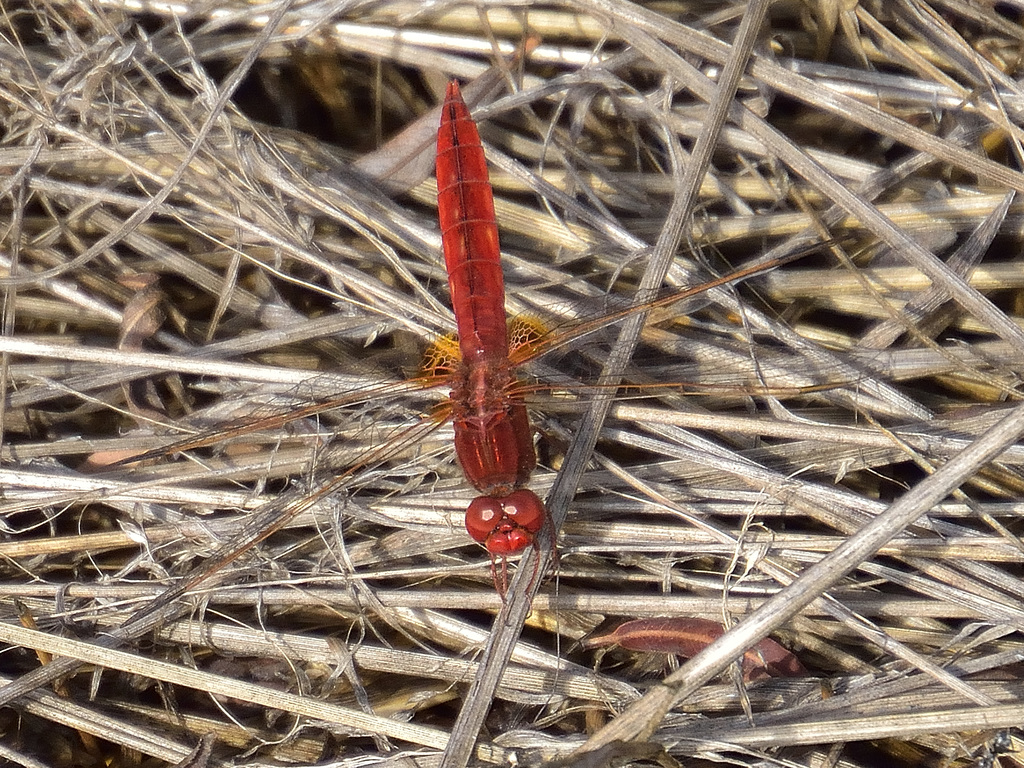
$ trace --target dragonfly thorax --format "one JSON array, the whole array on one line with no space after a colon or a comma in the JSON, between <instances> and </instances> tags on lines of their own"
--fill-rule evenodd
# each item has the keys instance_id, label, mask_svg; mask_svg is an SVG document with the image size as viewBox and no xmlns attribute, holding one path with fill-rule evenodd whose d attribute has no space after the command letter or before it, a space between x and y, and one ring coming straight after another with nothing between
<instances>
[{"instance_id":1,"label":"dragonfly thorax","mask_svg":"<svg viewBox=\"0 0 1024 768\"><path fill-rule=\"evenodd\" d=\"M456 454L468 481L483 494L498 497L506 496L526 483L536 464L536 456L526 408L521 396L513 394L514 379L505 365L467 365L463 364L452 378L451 400Z\"/></svg>"}]
</instances>

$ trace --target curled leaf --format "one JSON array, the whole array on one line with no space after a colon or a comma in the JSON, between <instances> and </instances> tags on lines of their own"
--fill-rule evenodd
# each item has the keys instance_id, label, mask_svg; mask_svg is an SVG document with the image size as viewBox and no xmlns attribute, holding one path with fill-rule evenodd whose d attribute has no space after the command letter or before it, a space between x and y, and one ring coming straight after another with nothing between
<instances>
[{"instance_id":1,"label":"curled leaf","mask_svg":"<svg viewBox=\"0 0 1024 768\"><path fill-rule=\"evenodd\" d=\"M720 623L706 619L687 617L666 617L664 618L640 619L626 622L608 634L589 639L586 643L588 647L617 646L627 650L673 654L687 658L695 655L724 634L724 628ZM745 653L742 662L744 678L749 681L775 676L789 677L806 674L806 670L793 653L770 638L764 638Z\"/></svg>"}]
</instances>

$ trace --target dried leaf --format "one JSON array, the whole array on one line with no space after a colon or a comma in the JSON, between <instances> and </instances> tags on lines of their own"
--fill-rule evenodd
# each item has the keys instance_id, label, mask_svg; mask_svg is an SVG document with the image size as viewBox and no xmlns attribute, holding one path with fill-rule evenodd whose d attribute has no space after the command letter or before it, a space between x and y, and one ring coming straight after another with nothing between
<instances>
[{"instance_id":1,"label":"dried leaf","mask_svg":"<svg viewBox=\"0 0 1024 768\"><path fill-rule=\"evenodd\" d=\"M724 634L724 628L720 623L705 619L688 617L666 617L664 618L642 619L626 622L607 635L598 636L587 641L587 647L616 645L626 650L675 654L689 659ZM775 676L796 676L805 674L806 670L793 653L770 638L765 638L745 653L742 664L745 679L749 681Z\"/></svg>"}]
</instances>

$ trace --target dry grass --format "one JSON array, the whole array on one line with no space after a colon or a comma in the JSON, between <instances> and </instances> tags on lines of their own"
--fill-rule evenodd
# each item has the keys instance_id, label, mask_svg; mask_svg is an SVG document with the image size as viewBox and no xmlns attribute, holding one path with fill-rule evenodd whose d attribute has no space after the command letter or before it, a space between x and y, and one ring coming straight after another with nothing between
<instances>
[{"instance_id":1,"label":"dry grass","mask_svg":"<svg viewBox=\"0 0 1024 768\"><path fill-rule=\"evenodd\" d=\"M178 763L199 743L190 765L262 764L432 766L442 764L605 765L1019 766L1024 622L1021 369L1021 130L1024 36L1018 4L776 2L761 25L762 3L662 3L654 10L600 0L525 10L506 4L27 1L0 9L0 212L4 285L0 630L0 702L0 758L27 766ZM681 287L823 241L816 254L597 334L528 366L542 466L533 480L559 527L557 565L546 548L525 556L504 606L493 589L487 556L465 536L460 517L471 495L452 457L449 428L429 418L445 392L406 384L426 343L453 328L439 252L430 152L439 98L449 77L470 81L484 73L479 119L493 173L511 312L538 316L560 331L634 301L639 289ZM663 653L588 644L630 618L701 617L736 627L689 663ZM802 664L796 675L746 680L730 662L768 633ZM506 62L531 35L540 41L522 65Z\"/></svg>"}]
</instances>

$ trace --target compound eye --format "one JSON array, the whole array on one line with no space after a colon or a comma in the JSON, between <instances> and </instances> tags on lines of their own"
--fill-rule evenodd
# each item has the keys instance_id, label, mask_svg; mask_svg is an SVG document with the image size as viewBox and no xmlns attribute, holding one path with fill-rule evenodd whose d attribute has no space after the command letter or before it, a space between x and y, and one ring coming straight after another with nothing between
<instances>
[{"instance_id":1,"label":"compound eye","mask_svg":"<svg viewBox=\"0 0 1024 768\"><path fill-rule=\"evenodd\" d=\"M501 499L503 503L504 513L514 524L532 534L541 531L549 517L543 503L537 495L528 489L520 489Z\"/></svg>"},{"instance_id":2,"label":"compound eye","mask_svg":"<svg viewBox=\"0 0 1024 768\"><path fill-rule=\"evenodd\" d=\"M492 497L481 496L474 499L467 509L465 517L465 526L470 536L479 543L485 544L488 538L498 529L500 522L505 515L502 500Z\"/></svg>"}]
</instances>

